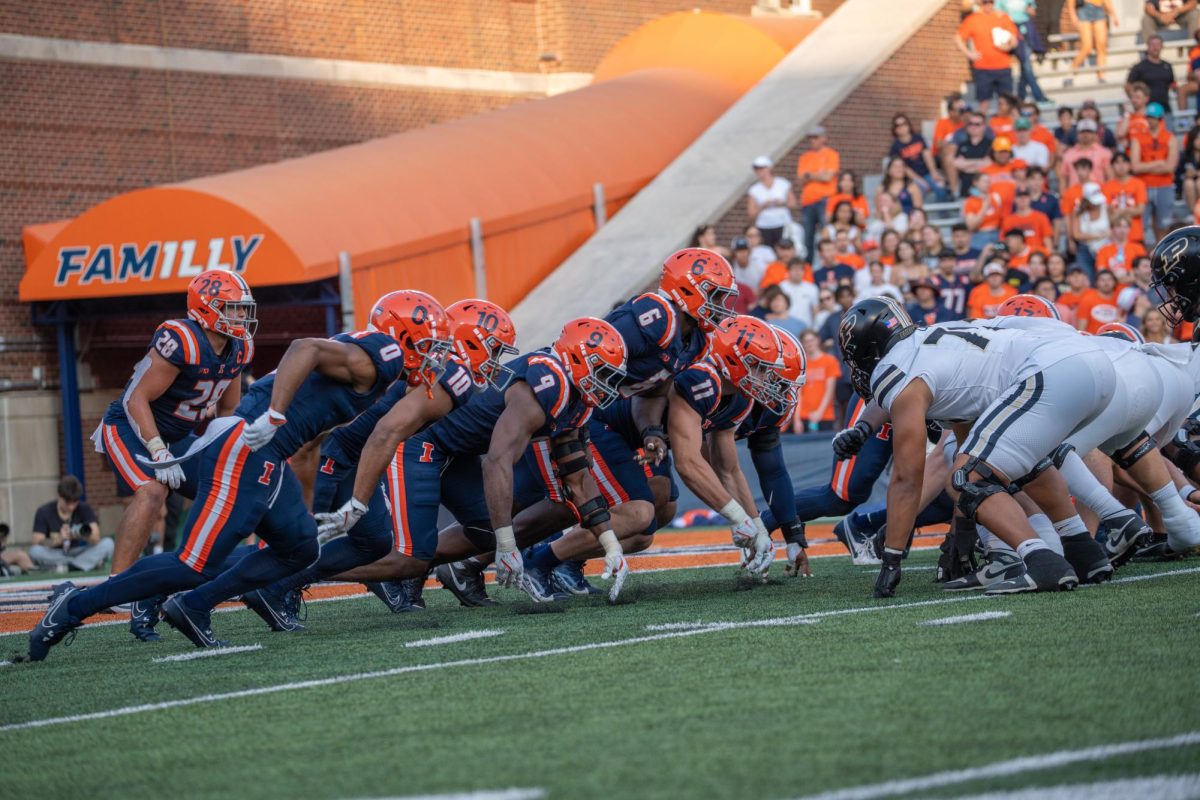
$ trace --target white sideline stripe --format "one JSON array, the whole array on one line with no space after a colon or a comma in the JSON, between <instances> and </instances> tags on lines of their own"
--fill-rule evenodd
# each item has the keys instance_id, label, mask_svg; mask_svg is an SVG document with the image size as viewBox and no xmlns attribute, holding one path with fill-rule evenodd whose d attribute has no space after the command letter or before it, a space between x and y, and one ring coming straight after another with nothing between
<instances>
[{"instance_id":1,"label":"white sideline stripe","mask_svg":"<svg viewBox=\"0 0 1200 800\"><path fill-rule=\"evenodd\" d=\"M264 649L260 643L255 645L234 646L215 648L207 648L194 652L154 658L152 659L152 663L178 662L194 660L200 658L255 651Z\"/></svg>"},{"instance_id":2,"label":"white sideline stripe","mask_svg":"<svg viewBox=\"0 0 1200 800\"><path fill-rule=\"evenodd\" d=\"M733 622L726 621L710 622L701 621L652 624L645 626L650 631L689 630L720 630L745 627L764 627L787 626L810 623L822 618L892 610L923 607L982 600L994 601L998 598L989 597L979 594L933 600L832 610L785 617Z\"/></svg>"},{"instance_id":3,"label":"white sideline stripe","mask_svg":"<svg viewBox=\"0 0 1200 800\"><path fill-rule=\"evenodd\" d=\"M934 619L923 621L917 624L927 626L932 626L949 625L1004 618L1011 616L1011 611L993 611L989 612L982 612L971 614Z\"/></svg>"},{"instance_id":4,"label":"white sideline stripe","mask_svg":"<svg viewBox=\"0 0 1200 800\"><path fill-rule=\"evenodd\" d=\"M406 642L405 648L433 646L499 636L504 634L505 630L479 630L475 631L468 631L463 633Z\"/></svg>"},{"instance_id":5,"label":"white sideline stripe","mask_svg":"<svg viewBox=\"0 0 1200 800\"><path fill-rule=\"evenodd\" d=\"M1082 749L1061 751L1018 758L966 769L936 773L924 777L905 779L805 796L796 800L870 800L928 790L971 781L1015 775L1027 772L1048 769L1088 761L1098 761L1139 752L1190 746L1200 744L1200 731L1193 731L1166 738L1123 742Z\"/></svg>"},{"instance_id":6,"label":"white sideline stripe","mask_svg":"<svg viewBox=\"0 0 1200 800\"><path fill-rule=\"evenodd\" d=\"M427 795L413 795L377 798L361 798L357 800L540 800L546 796L545 790L538 788L511 788L502 790L484 790L473 792Z\"/></svg>"},{"instance_id":7,"label":"white sideline stripe","mask_svg":"<svg viewBox=\"0 0 1200 800\"><path fill-rule=\"evenodd\" d=\"M1138 797L1160 800L1194 800L1200 796L1200 774L1184 775L1160 775L1144 778L1122 779L1085 784L1074 784L991 792L958 798L955 800L1122 800Z\"/></svg>"}]
</instances>

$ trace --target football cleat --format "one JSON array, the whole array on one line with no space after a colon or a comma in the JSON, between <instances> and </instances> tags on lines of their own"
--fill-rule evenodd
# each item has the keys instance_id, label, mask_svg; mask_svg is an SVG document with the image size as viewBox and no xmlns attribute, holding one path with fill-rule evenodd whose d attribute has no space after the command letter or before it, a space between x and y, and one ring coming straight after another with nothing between
<instances>
[{"instance_id":1,"label":"football cleat","mask_svg":"<svg viewBox=\"0 0 1200 800\"><path fill-rule=\"evenodd\" d=\"M299 596L299 591L291 590L281 595L274 592L268 586L251 592L242 596L241 600L249 609L253 611L275 632L292 632L305 629L297 617L298 601L289 602L291 595Z\"/></svg>"},{"instance_id":2,"label":"football cleat","mask_svg":"<svg viewBox=\"0 0 1200 800\"><path fill-rule=\"evenodd\" d=\"M1088 534L1081 534L1073 536L1062 537L1061 541L1064 551L1064 556L1082 583L1101 583L1112 579L1114 570L1105 552L1105 548Z\"/></svg>"},{"instance_id":3,"label":"football cleat","mask_svg":"<svg viewBox=\"0 0 1200 800\"><path fill-rule=\"evenodd\" d=\"M1132 511L1126 511L1105 521L1107 536L1105 543L1105 551L1113 567L1122 566L1141 548L1147 545L1153 533L1140 516Z\"/></svg>"},{"instance_id":4,"label":"football cleat","mask_svg":"<svg viewBox=\"0 0 1200 800\"><path fill-rule=\"evenodd\" d=\"M426 603L423 597L423 592L428 573L420 576L406 579L401 582L406 588L409 598L411 604L415 610L426 610Z\"/></svg>"},{"instance_id":5,"label":"football cleat","mask_svg":"<svg viewBox=\"0 0 1200 800\"><path fill-rule=\"evenodd\" d=\"M160 605L166 596L160 596L152 598L131 602L130 621L130 631L139 641L148 642L160 641L162 637L156 632L155 627L160 619Z\"/></svg>"},{"instance_id":6,"label":"football cleat","mask_svg":"<svg viewBox=\"0 0 1200 800\"><path fill-rule=\"evenodd\" d=\"M950 592L969 591L987 588L997 583L1017 578L1026 572L1025 564L1013 551L998 550L988 554L986 562L976 571L954 580L943 583L942 590Z\"/></svg>"},{"instance_id":7,"label":"football cleat","mask_svg":"<svg viewBox=\"0 0 1200 800\"><path fill-rule=\"evenodd\" d=\"M850 553L853 565L879 565L883 561L875 554L871 535L858 530L853 523L852 516L848 516L842 521L844 541Z\"/></svg>"},{"instance_id":8,"label":"football cleat","mask_svg":"<svg viewBox=\"0 0 1200 800\"><path fill-rule=\"evenodd\" d=\"M73 636L74 631L82 625L82 621L71 616L68 609L69 600L82 591L69 581L54 586L48 599L49 606L43 617L29 634L29 660L34 661L44 660L52 647L69 635Z\"/></svg>"},{"instance_id":9,"label":"football cleat","mask_svg":"<svg viewBox=\"0 0 1200 800\"><path fill-rule=\"evenodd\" d=\"M460 601L461 605L469 607L482 607L499 605L497 601L489 597L486 592L483 575L484 568L472 559L439 565L434 572L436 579Z\"/></svg>"},{"instance_id":10,"label":"football cleat","mask_svg":"<svg viewBox=\"0 0 1200 800\"><path fill-rule=\"evenodd\" d=\"M228 642L217 639L211 628L210 612L198 612L187 607L180 595L175 595L162 604L162 618L169 625L179 631L198 648L225 647Z\"/></svg>"},{"instance_id":11,"label":"football cleat","mask_svg":"<svg viewBox=\"0 0 1200 800\"><path fill-rule=\"evenodd\" d=\"M570 595L581 596L606 593L604 591L590 584L583 574L584 561L565 561L553 569L550 576L551 585L556 591Z\"/></svg>"},{"instance_id":12,"label":"football cleat","mask_svg":"<svg viewBox=\"0 0 1200 800\"><path fill-rule=\"evenodd\" d=\"M526 563L520 586L535 603L555 602L568 599L570 595L557 592L551 585L549 572Z\"/></svg>"},{"instance_id":13,"label":"football cleat","mask_svg":"<svg viewBox=\"0 0 1200 800\"><path fill-rule=\"evenodd\" d=\"M1016 577L994 583L985 590L986 596L1019 593L1049 591L1069 591L1078 587L1079 579L1066 560L1048 549L1041 549L1031 553L1025 560L1026 571Z\"/></svg>"},{"instance_id":14,"label":"football cleat","mask_svg":"<svg viewBox=\"0 0 1200 800\"><path fill-rule=\"evenodd\" d=\"M1162 562L1179 560L1187 556L1187 552L1182 552L1172 549L1168 542L1169 537L1167 534L1153 533L1144 542L1140 543L1138 548L1132 557L1135 562Z\"/></svg>"},{"instance_id":15,"label":"football cleat","mask_svg":"<svg viewBox=\"0 0 1200 800\"><path fill-rule=\"evenodd\" d=\"M405 613L424 610L424 603L418 606L413 601L410 590L412 581L421 579L409 579L411 580L372 582L363 584L387 606L392 613Z\"/></svg>"}]
</instances>

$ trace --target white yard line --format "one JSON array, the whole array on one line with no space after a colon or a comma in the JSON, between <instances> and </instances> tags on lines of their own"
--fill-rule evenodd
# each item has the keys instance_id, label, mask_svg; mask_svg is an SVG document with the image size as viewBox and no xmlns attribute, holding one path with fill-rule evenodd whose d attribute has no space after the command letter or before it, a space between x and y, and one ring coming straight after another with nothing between
<instances>
[{"instance_id":1,"label":"white yard line","mask_svg":"<svg viewBox=\"0 0 1200 800\"><path fill-rule=\"evenodd\" d=\"M377 798L362 798L358 800L540 800L546 796L546 790L538 788L511 788L500 790L485 790L469 792L428 795L412 795Z\"/></svg>"},{"instance_id":2,"label":"white yard line","mask_svg":"<svg viewBox=\"0 0 1200 800\"><path fill-rule=\"evenodd\" d=\"M504 630L476 630L457 634L405 642L405 648L434 646L499 636L505 634Z\"/></svg>"},{"instance_id":3,"label":"white yard line","mask_svg":"<svg viewBox=\"0 0 1200 800\"><path fill-rule=\"evenodd\" d=\"M1200 745L1200 731L1193 731L1166 738L1124 742L1082 749L1066 750L1019 758L966 769L941 772L917 778L904 779L805 796L796 800L871 800L926 791L956 784L985 779L1003 777L1090 761L1099 761L1130 754L1148 751Z\"/></svg>"},{"instance_id":4,"label":"white yard line","mask_svg":"<svg viewBox=\"0 0 1200 800\"><path fill-rule=\"evenodd\" d=\"M956 800L1127 800L1131 798L1153 798L1157 800L1194 800L1200 796L1200 774L1184 775L1160 775L1140 778L1111 780L1087 784L1072 784L999 791L957 798Z\"/></svg>"},{"instance_id":5,"label":"white yard line","mask_svg":"<svg viewBox=\"0 0 1200 800\"><path fill-rule=\"evenodd\" d=\"M934 626L958 624L1004 618L1012 616L1010 611L992 611L927 620L918 623L919 625L928 626Z\"/></svg>"},{"instance_id":6,"label":"white yard line","mask_svg":"<svg viewBox=\"0 0 1200 800\"><path fill-rule=\"evenodd\" d=\"M650 624L645 627L650 631L690 630L701 629L728 629L732 627L769 627L807 624L822 618L912 608L941 605L982 600L986 599L992 601L997 600L977 593L976 595L959 595L942 599L895 604L887 604L817 612L786 617L734 622L725 621L707 622L703 621Z\"/></svg>"},{"instance_id":7,"label":"white yard line","mask_svg":"<svg viewBox=\"0 0 1200 800\"><path fill-rule=\"evenodd\" d=\"M194 660L201 658L256 651L264 649L260 643L255 645L233 646L201 649L194 652L154 658L152 659L152 663L180 662Z\"/></svg>"}]
</instances>

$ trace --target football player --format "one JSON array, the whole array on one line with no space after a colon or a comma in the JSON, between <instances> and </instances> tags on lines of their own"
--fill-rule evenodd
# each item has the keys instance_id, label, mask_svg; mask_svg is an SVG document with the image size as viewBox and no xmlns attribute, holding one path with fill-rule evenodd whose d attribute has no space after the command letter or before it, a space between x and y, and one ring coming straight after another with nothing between
<instances>
[{"instance_id":1,"label":"football player","mask_svg":"<svg viewBox=\"0 0 1200 800\"><path fill-rule=\"evenodd\" d=\"M289 456L327 430L347 422L372 405L397 378L432 389L452 346L442 307L423 292L399 291L384 295L370 310L368 330L328 338L294 340L275 372L255 382L231 418L215 421L184 457L198 457L199 486L186 524L187 536L179 550L142 559L126 571L84 591L68 582L56 587L46 614L30 634L30 660L43 660L53 646L92 615L115 604L181 592L162 604L164 619L200 648L220 645L210 628L210 611L220 602L275 582L316 562L319 554L316 523L304 505L299 482L286 463ZM241 540L254 532L267 544L224 570L225 559Z\"/></svg>"}]
</instances>

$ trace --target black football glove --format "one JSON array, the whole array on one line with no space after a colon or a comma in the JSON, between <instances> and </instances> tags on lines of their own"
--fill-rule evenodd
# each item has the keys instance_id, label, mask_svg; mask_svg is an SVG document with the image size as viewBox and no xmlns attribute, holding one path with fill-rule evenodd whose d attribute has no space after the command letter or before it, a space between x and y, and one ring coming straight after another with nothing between
<instances>
[{"instance_id":1,"label":"black football glove","mask_svg":"<svg viewBox=\"0 0 1200 800\"><path fill-rule=\"evenodd\" d=\"M901 566L902 552L886 548L882 556L882 565L874 587L874 598L886 598L895 596L895 591L901 580Z\"/></svg>"},{"instance_id":2,"label":"black football glove","mask_svg":"<svg viewBox=\"0 0 1200 800\"><path fill-rule=\"evenodd\" d=\"M866 442L872 433L872 428L866 421L860 420L851 427L838 432L832 439L832 445L835 456L838 460L846 460L856 455Z\"/></svg>"},{"instance_id":3,"label":"black football glove","mask_svg":"<svg viewBox=\"0 0 1200 800\"><path fill-rule=\"evenodd\" d=\"M936 582L946 582L954 580L976 571L979 565L976 559L976 545L978 541L978 533L974 522L961 517L954 517L951 529L942 543L935 579Z\"/></svg>"}]
</instances>

